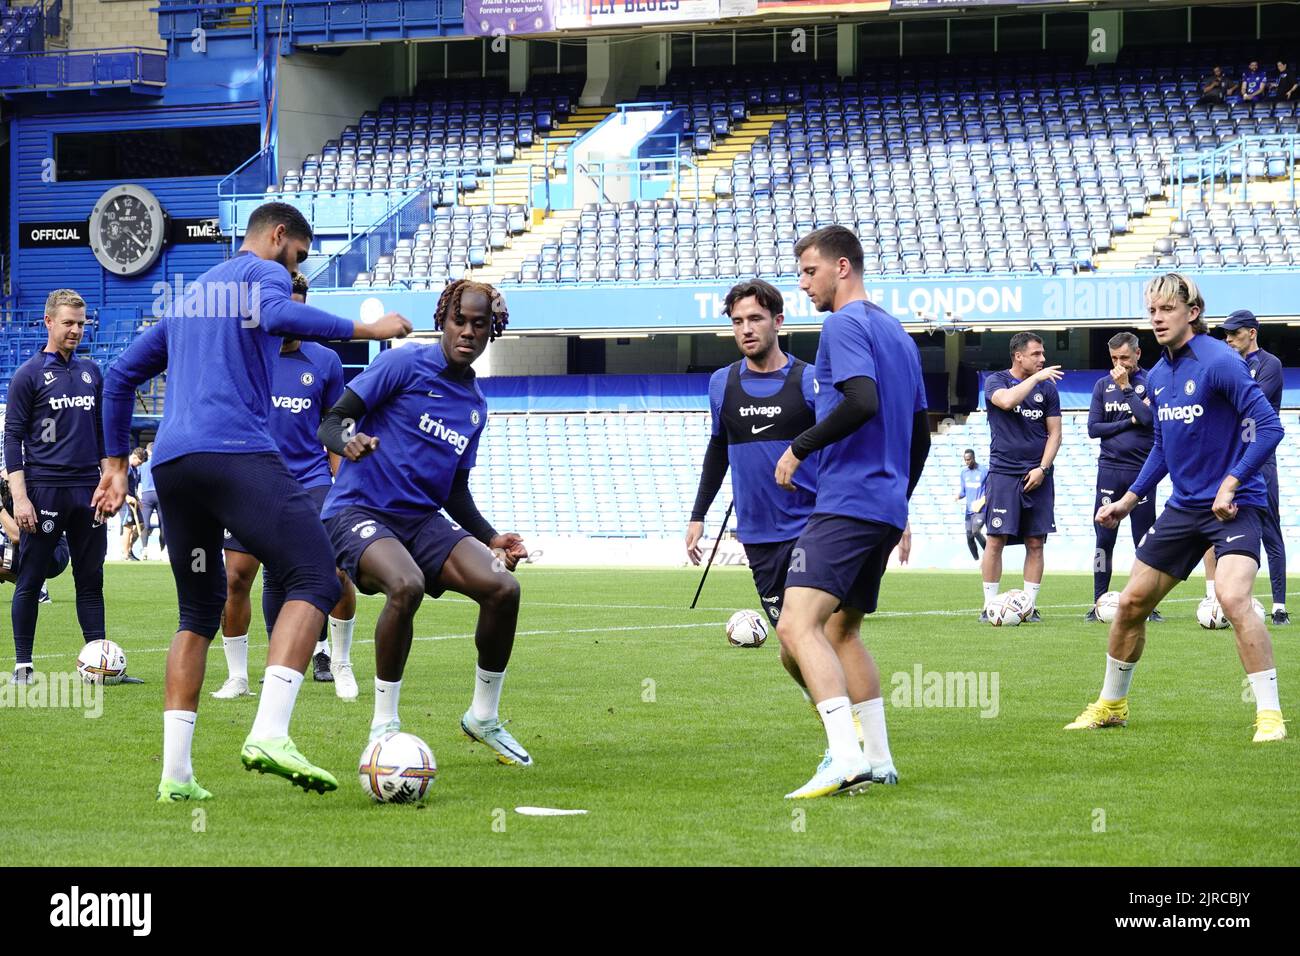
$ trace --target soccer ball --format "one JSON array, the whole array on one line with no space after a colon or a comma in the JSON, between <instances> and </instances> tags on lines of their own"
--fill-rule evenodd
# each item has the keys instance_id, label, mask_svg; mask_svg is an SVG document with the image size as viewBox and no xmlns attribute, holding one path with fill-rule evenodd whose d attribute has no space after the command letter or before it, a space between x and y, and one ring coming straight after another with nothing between
<instances>
[{"instance_id":1,"label":"soccer ball","mask_svg":"<svg viewBox=\"0 0 1300 956\"><path fill-rule=\"evenodd\" d=\"M1196 614L1198 622L1203 629L1222 629L1228 627L1228 622L1219 603L1213 598L1207 597L1199 603Z\"/></svg>"},{"instance_id":2,"label":"soccer ball","mask_svg":"<svg viewBox=\"0 0 1300 956\"><path fill-rule=\"evenodd\" d=\"M1116 617L1120 594L1115 591L1109 591L1100 596L1095 603L1095 612L1098 620L1107 623L1113 622Z\"/></svg>"},{"instance_id":3,"label":"soccer ball","mask_svg":"<svg viewBox=\"0 0 1300 956\"><path fill-rule=\"evenodd\" d=\"M429 787L436 778L437 768L432 752L422 739L408 733L392 732L368 743L361 756L359 767L359 780L363 790L377 803L418 803L424 799Z\"/></svg>"},{"instance_id":4,"label":"soccer ball","mask_svg":"<svg viewBox=\"0 0 1300 956\"><path fill-rule=\"evenodd\" d=\"M125 652L120 646L111 640L102 639L86 642L78 654L76 667L83 680L87 683L111 685L119 683L126 670L127 665Z\"/></svg>"},{"instance_id":5,"label":"soccer ball","mask_svg":"<svg viewBox=\"0 0 1300 956\"><path fill-rule=\"evenodd\" d=\"M1031 616L1034 606L1033 598L1025 591L1020 589L1013 589L1008 591L1001 597L1020 615L1022 622Z\"/></svg>"},{"instance_id":6,"label":"soccer ball","mask_svg":"<svg viewBox=\"0 0 1300 956\"><path fill-rule=\"evenodd\" d=\"M1012 627L1019 626L1023 620L1023 616L1013 600L1009 600L1006 593L995 598L987 605L986 610L988 621L993 627Z\"/></svg>"},{"instance_id":7,"label":"soccer ball","mask_svg":"<svg viewBox=\"0 0 1300 956\"><path fill-rule=\"evenodd\" d=\"M762 617L755 611L747 609L735 612L726 624L726 635L730 645L738 647L759 647L764 643L768 635L767 627Z\"/></svg>"}]
</instances>

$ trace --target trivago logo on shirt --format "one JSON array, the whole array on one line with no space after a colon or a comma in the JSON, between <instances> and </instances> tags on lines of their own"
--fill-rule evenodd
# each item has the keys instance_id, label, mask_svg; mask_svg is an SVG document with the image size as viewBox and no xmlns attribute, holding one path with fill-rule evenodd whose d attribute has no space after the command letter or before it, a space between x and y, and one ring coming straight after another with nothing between
<instances>
[{"instance_id":1,"label":"trivago logo on shirt","mask_svg":"<svg viewBox=\"0 0 1300 956\"><path fill-rule=\"evenodd\" d=\"M93 410L95 406L95 399L94 395L82 396L69 396L65 394L61 396L53 396L49 398L49 406L52 411L74 408L79 408L85 410Z\"/></svg>"},{"instance_id":2,"label":"trivago logo on shirt","mask_svg":"<svg viewBox=\"0 0 1300 956\"><path fill-rule=\"evenodd\" d=\"M1191 405L1176 406L1162 405L1158 411L1158 419L1163 422L1170 421L1179 421L1189 425L1203 415L1205 410L1201 403Z\"/></svg>"},{"instance_id":3,"label":"trivago logo on shirt","mask_svg":"<svg viewBox=\"0 0 1300 956\"><path fill-rule=\"evenodd\" d=\"M458 456L464 454L469 442L469 436L464 435L455 430L445 426L442 419L434 419L427 413L422 413L419 423L419 428L427 434L431 434L447 442L456 449Z\"/></svg>"},{"instance_id":4,"label":"trivago logo on shirt","mask_svg":"<svg viewBox=\"0 0 1300 956\"><path fill-rule=\"evenodd\" d=\"M310 397L290 396L272 396L272 407L284 409L294 414L297 414L312 407L312 401Z\"/></svg>"},{"instance_id":5,"label":"trivago logo on shirt","mask_svg":"<svg viewBox=\"0 0 1300 956\"><path fill-rule=\"evenodd\" d=\"M777 418L782 412L782 407L778 405L770 406L760 406L751 405L747 406L741 406L738 410L741 417L760 416L771 418Z\"/></svg>"},{"instance_id":6,"label":"trivago logo on shirt","mask_svg":"<svg viewBox=\"0 0 1300 956\"><path fill-rule=\"evenodd\" d=\"M1044 417L1044 411L1039 408L1030 408L1020 405L1016 405L1013 410L1014 413L1022 415L1026 419L1035 421L1040 420Z\"/></svg>"},{"instance_id":7,"label":"trivago logo on shirt","mask_svg":"<svg viewBox=\"0 0 1300 956\"><path fill-rule=\"evenodd\" d=\"M1106 413L1116 413L1120 412L1131 413L1132 409L1128 402L1112 402L1105 402L1105 409Z\"/></svg>"}]
</instances>

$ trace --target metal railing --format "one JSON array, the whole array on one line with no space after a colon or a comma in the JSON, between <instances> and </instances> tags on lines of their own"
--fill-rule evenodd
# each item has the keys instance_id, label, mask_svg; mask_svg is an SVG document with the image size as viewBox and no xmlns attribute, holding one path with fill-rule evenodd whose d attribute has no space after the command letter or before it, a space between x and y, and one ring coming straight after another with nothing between
<instances>
[{"instance_id":1,"label":"metal railing","mask_svg":"<svg viewBox=\"0 0 1300 956\"><path fill-rule=\"evenodd\" d=\"M1198 201L1205 204L1216 202L1221 188L1229 202L1235 189L1239 202L1248 201L1248 187L1251 182L1288 176L1290 180L1290 197L1293 202L1296 198L1295 164L1300 157L1300 137L1295 133L1245 136L1211 150L1190 155L1176 153L1173 157L1173 182L1178 199L1179 216L1183 214L1189 186L1195 187Z\"/></svg>"},{"instance_id":2,"label":"metal railing","mask_svg":"<svg viewBox=\"0 0 1300 956\"><path fill-rule=\"evenodd\" d=\"M352 287L359 273L368 272L381 255L392 254L399 240L412 234L420 223L430 222L433 210L437 203L438 189L429 187L410 195L386 217L363 234L358 236L332 257L324 266L308 277L312 288L341 289Z\"/></svg>"},{"instance_id":3,"label":"metal railing","mask_svg":"<svg viewBox=\"0 0 1300 956\"><path fill-rule=\"evenodd\" d=\"M52 51L8 54L0 58L0 91L13 92L45 90L94 89L103 87L138 86L161 89L166 83L166 51L141 47L117 47L91 50Z\"/></svg>"},{"instance_id":4,"label":"metal railing","mask_svg":"<svg viewBox=\"0 0 1300 956\"><path fill-rule=\"evenodd\" d=\"M675 155L640 159L621 159L592 161L580 167L578 171L587 176L594 182L606 202L635 201L664 198L670 191L680 196L684 176L688 181L693 178L696 196L700 194L699 168L694 162ZM612 180L616 183L629 179L627 199L611 196L608 188Z\"/></svg>"}]
</instances>

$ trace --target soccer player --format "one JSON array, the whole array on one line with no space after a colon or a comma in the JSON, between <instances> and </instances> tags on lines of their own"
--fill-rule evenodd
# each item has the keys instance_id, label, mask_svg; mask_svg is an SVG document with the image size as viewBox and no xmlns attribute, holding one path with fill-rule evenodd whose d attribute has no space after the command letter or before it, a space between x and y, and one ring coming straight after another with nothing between
<instances>
[{"instance_id":1,"label":"soccer player","mask_svg":"<svg viewBox=\"0 0 1300 956\"><path fill-rule=\"evenodd\" d=\"M1262 517L1269 500L1261 470L1283 436L1280 419L1233 350L1205 333L1204 302L1193 280L1172 272L1152 281L1147 288L1148 313L1163 356L1148 375L1148 386L1157 409L1153 448L1141 471L1123 498L1099 508L1095 521L1115 527L1168 473L1174 490L1158 520L1139 545L1134 566L1109 632L1109 644L1101 695L1065 728L1072 730L1126 725L1129 715L1128 694L1135 667L1145 648L1145 618L1163 597L1199 563L1208 544L1213 546L1217 559L1217 597L1234 630L1238 651L1257 702L1254 742L1281 740L1285 737L1270 635L1252 609L1252 589L1258 569Z\"/></svg>"},{"instance_id":2,"label":"soccer player","mask_svg":"<svg viewBox=\"0 0 1300 956\"><path fill-rule=\"evenodd\" d=\"M973 557L976 561L980 560L980 548L986 547L987 542L981 531L984 523L988 468L978 463L973 449L967 448L963 454L963 466L959 478L959 491L954 500L965 500L965 525L966 541Z\"/></svg>"},{"instance_id":3,"label":"soccer player","mask_svg":"<svg viewBox=\"0 0 1300 956\"><path fill-rule=\"evenodd\" d=\"M275 366L269 423L270 432L290 472L315 501L319 512L338 466L338 457L325 451L315 435L322 416L343 394L343 367L337 353L324 345L285 337ZM228 532L224 545L228 596L222 616L223 646L229 674L222 687L211 695L218 699L232 699L249 694L248 673L248 632L251 619L250 591L261 561ZM355 618L355 590L345 574L338 572L342 593L337 605L330 612L312 658L314 681L334 683L338 698L355 701L358 691L350 659L350 647ZM262 600L265 625L269 637L284 601L284 589L272 574L264 574ZM292 300L305 303L308 284L305 275L294 273ZM335 654L331 661L327 633L334 640Z\"/></svg>"},{"instance_id":4,"label":"soccer player","mask_svg":"<svg viewBox=\"0 0 1300 956\"><path fill-rule=\"evenodd\" d=\"M810 232L796 244L801 286L819 311L832 312L823 323L815 366L816 425L796 438L776 463L776 483L791 492L802 461L819 451L816 506L792 553L783 608L777 627L780 641L794 659L823 720L829 748L812 779L786 797L800 799L861 790L872 782L896 783L898 776L889 754L879 670L860 637L861 619L876 609L880 584L890 554L897 544L904 562L911 547L907 527L908 501L923 469L930 442L919 351L898 321L868 301L863 284L863 249L853 232L837 225ZM859 745L852 718L856 712L864 730L866 751Z\"/></svg>"},{"instance_id":5,"label":"soccer player","mask_svg":"<svg viewBox=\"0 0 1300 956\"><path fill-rule=\"evenodd\" d=\"M1123 497L1145 462L1154 441L1154 419L1145 371L1138 365L1141 354L1136 334L1121 331L1107 342L1113 369L1094 384L1088 419L1088 437L1101 439L1094 511ZM1095 600L1110 589L1113 567L1113 553L1118 534L1117 528L1097 525L1094 567L1094 606L1085 615L1086 621L1097 621ZM1151 493L1138 501L1129 517L1130 528L1135 546L1140 542L1156 519L1155 496ZM1158 610L1152 609L1150 620L1156 622L1163 620Z\"/></svg>"},{"instance_id":6,"label":"soccer player","mask_svg":"<svg viewBox=\"0 0 1300 956\"><path fill-rule=\"evenodd\" d=\"M1259 323L1253 312L1240 310L1231 314L1222 325L1228 345L1244 358L1251 377L1260 387L1274 412L1280 412L1283 393L1283 365L1277 357L1260 348L1257 342ZM1268 560L1273 603L1270 621L1275 625L1288 625L1290 621L1286 606L1286 562L1285 541L1280 522L1280 496L1276 456L1271 456L1260 470L1267 490L1267 509L1261 514L1263 544ZM1213 560L1211 556L1206 562L1210 581L1214 579Z\"/></svg>"},{"instance_id":7,"label":"soccer player","mask_svg":"<svg viewBox=\"0 0 1300 956\"><path fill-rule=\"evenodd\" d=\"M107 549L107 531L90 502L104 461L104 434L101 419L103 377L95 361L74 355L85 333L85 302L75 290L59 289L48 294L43 319L48 332L46 347L16 370L9 386L4 455L13 502L13 516L21 532L12 619L15 649L15 683L30 681L39 598L53 554L66 532L76 591L76 610L84 641L104 639L103 566Z\"/></svg>"},{"instance_id":8,"label":"soccer player","mask_svg":"<svg viewBox=\"0 0 1300 956\"><path fill-rule=\"evenodd\" d=\"M804 361L785 354L778 344L784 305L780 291L760 278L735 284L726 297L723 311L730 319L742 359L712 374L709 384L712 431L686 536L687 558L698 566L703 555L699 543L705 531L703 522L730 466L738 536L743 545L761 604L774 626L779 620L792 550L813 509L816 492L816 455L797 472L793 494L776 487L771 479L779 457L794 439L815 424L813 372ZM789 674L802 686L798 668L783 646L780 657Z\"/></svg>"},{"instance_id":9,"label":"soccer player","mask_svg":"<svg viewBox=\"0 0 1300 956\"><path fill-rule=\"evenodd\" d=\"M290 274L308 255L313 232L301 212L286 203L261 204L250 215L239 254L204 273L172 301L161 320L141 334L111 367L106 381L104 416L108 463L94 499L102 513L115 514L124 501L131 406L136 387L164 370L168 372L167 400L151 465L170 540L169 556L177 586L180 622L167 658L162 778L156 795L161 802L211 797L193 778L191 748L208 647L218 628L227 584L221 559L223 529L230 529L283 583L287 598L271 636L265 687L240 758L247 769L276 774L303 788L323 792L338 788L334 776L306 760L288 734L296 697L327 612L336 605L341 591L315 501L288 471L267 426L274 370L283 335L376 340L407 335L411 323L394 313L365 326L291 300Z\"/></svg>"},{"instance_id":10,"label":"soccer player","mask_svg":"<svg viewBox=\"0 0 1300 956\"><path fill-rule=\"evenodd\" d=\"M1060 365L1046 367L1042 338L1031 332L1019 332L1010 338L1011 369L990 374L984 384L991 435L990 462L985 509L988 541L982 560L983 606L979 621L987 622L987 605L999 592L1004 546L1023 542L1026 549L1023 568L1024 588L1035 605L1028 622L1035 623L1041 620L1036 604L1044 569L1044 548L1047 535L1055 531L1053 463L1062 439L1059 395L1055 384L1063 375Z\"/></svg>"},{"instance_id":11,"label":"soccer player","mask_svg":"<svg viewBox=\"0 0 1300 956\"><path fill-rule=\"evenodd\" d=\"M128 458L127 491L120 529L120 536L125 539L123 553L124 560L140 561L132 549L139 534L140 523L139 518L139 498L140 468L144 460L145 453L143 448L136 448Z\"/></svg>"},{"instance_id":12,"label":"soccer player","mask_svg":"<svg viewBox=\"0 0 1300 956\"><path fill-rule=\"evenodd\" d=\"M139 510L141 545L141 560L148 560L148 548L153 516L158 514L159 522L159 535L160 551L165 551L166 545L159 499L154 483L152 471L153 466L154 442L149 442L144 449L144 458L139 467Z\"/></svg>"},{"instance_id":13,"label":"soccer player","mask_svg":"<svg viewBox=\"0 0 1300 956\"><path fill-rule=\"evenodd\" d=\"M480 607L475 639L478 656L471 705L461 719L461 730L471 739L490 747L502 763L528 768L534 760L499 719L500 696L514 640L520 599L519 584L510 572L527 553L519 534L498 534L478 510L467 484L487 416L487 405L470 366L509 322L505 301L491 285L458 279L443 290L433 320L442 337L437 346L408 346L384 352L352 381L322 422L317 436L328 449L345 458L322 512L340 566L365 594L383 593L386 599L376 625L376 698L370 738L401 729L398 707L405 664L410 650L414 617L426 593L435 599L448 589L472 598Z\"/></svg>"}]
</instances>

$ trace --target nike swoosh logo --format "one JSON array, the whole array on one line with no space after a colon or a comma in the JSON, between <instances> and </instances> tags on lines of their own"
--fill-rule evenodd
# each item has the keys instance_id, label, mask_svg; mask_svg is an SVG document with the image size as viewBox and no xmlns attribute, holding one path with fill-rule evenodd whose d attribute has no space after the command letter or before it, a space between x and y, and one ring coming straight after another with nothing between
<instances>
[{"instance_id":1,"label":"nike swoosh logo","mask_svg":"<svg viewBox=\"0 0 1300 956\"><path fill-rule=\"evenodd\" d=\"M292 681L277 674L278 675L271 675L279 679L283 682L288 683L292 683Z\"/></svg>"},{"instance_id":2,"label":"nike swoosh logo","mask_svg":"<svg viewBox=\"0 0 1300 956\"><path fill-rule=\"evenodd\" d=\"M1164 389L1164 387L1154 390L1154 395L1159 396Z\"/></svg>"},{"instance_id":3,"label":"nike swoosh logo","mask_svg":"<svg viewBox=\"0 0 1300 956\"><path fill-rule=\"evenodd\" d=\"M436 398L441 398L445 397L441 394L430 391L428 394L429 397Z\"/></svg>"},{"instance_id":4,"label":"nike swoosh logo","mask_svg":"<svg viewBox=\"0 0 1300 956\"><path fill-rule=\"evenodd\" d=\"M774 426L775 422L761 427L756 426L752 426L752 434L758 434Z\"/></svg>"},{"instance_id":5,"label":"nike swoosh logo","mask_svg":"<svg viewBox=\"0 0 1300 956\"><path fill-rule=\"evenodd\" d=\"M1244 534L1240 534L1235 536L1230 536L1226 538L1226 542L1230 543L1240 538L1244 537Z\"/></svg>"},{"instance_id":6,"label":"nike swoosh logo","mask_svg":"<svg viewBox=\"0 0 1300 956\"><path fill-rule=\"evenodd\" d=\"M837 710L843 709L844 705L840 705L840 706L832 710L827 711L826 714L828 716L834 713L839 711Z\"/></svg>"},{"instance_id":7,"label":"nike swoosh logo","mask_svg":"<svg viewBox=\"0 0 1300 956\"><path fill-rule=\"evenodd\" d=\"M481 681L486 684L490 684L491 682L490 680L486 679L480 678Z\"/></svg>"}]
</instances>

